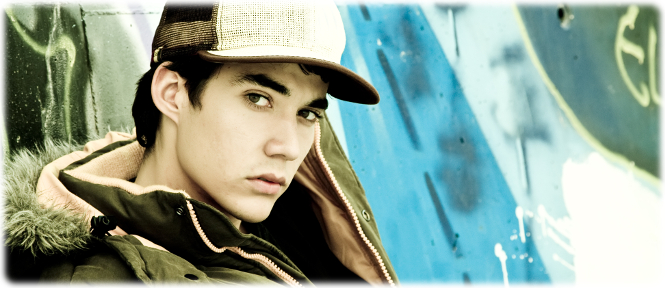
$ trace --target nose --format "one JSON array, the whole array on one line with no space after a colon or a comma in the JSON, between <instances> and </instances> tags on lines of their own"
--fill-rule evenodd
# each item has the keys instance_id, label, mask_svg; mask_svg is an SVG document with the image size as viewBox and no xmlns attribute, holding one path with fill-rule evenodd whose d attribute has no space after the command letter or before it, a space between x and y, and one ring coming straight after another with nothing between
<instances>
[{"instance_id":1,"label":"nose","mask_svg":"<svg viewBox=\"0 0 665 288\"><path fill-rule=\"evenodd\" d=\"M293 121L283 120L270 125L273 127L271 137L266 144L264 149L267 156L272 157L281 157L289 162L297 159L299 155L299 142L297 130L298 127L297 120Z\"/></svg>"}]
</instances>

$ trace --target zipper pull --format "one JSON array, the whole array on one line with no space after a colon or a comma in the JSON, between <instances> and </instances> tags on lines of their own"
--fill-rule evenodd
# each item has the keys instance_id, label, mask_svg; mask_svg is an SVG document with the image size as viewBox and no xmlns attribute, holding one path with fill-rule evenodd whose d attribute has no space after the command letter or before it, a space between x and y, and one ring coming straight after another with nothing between
<instances>
[{"instance_id":1,"label":"zipper pull","mask_svg":"<svg viewBox=\"0 0 665 288\"><path fill-rule=\"evenodd\" d=\"M109 232L117 227L117 221L114 216L96 216L91 218L91 228L90 233L97 238L101 238L105 236L111 236Z\"/></svg>"}]
</instances>

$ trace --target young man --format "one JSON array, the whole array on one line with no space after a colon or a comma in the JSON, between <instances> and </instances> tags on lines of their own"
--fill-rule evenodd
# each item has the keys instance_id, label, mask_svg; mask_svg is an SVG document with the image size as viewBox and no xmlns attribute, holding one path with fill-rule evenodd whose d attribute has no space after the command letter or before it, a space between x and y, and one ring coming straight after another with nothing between
<instances>
[{"instance_id":1,"label":"young man","mask_svg":"<svg viewBox=\"0 0 665 288\"><path fill-rule=\"evenodd\" d=\"M39 155L18 154L7 167L6 243L10 246L9 275L12 279L64 280L73 282L133 280L152 282L280 283L294 285L332 281L364 281L375 284L395 284L397 279L382 245L363 191L325 116L326 93L346 101L373 104L380 100L374 87L338 63L346 41L340 15L333 3L303 2L233 2L194 6L166 5L154 38L151 68L139 82L132 112L136 125L136 134L109 133L106 138L85 144L84 150L61 156L73 148L54 145ZM34 185L40 167L48 163Z\"/></svg>"}]
</instances>

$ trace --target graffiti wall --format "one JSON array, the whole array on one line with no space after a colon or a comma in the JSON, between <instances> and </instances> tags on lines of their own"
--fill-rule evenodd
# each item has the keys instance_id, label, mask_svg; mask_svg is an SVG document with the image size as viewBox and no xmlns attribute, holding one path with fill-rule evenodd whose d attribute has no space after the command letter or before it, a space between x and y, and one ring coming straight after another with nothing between
<instances>
[{"instance_id":1,"label":"graffiti wall","mask_svg":"<svg viewBox=\"0 0 665 288\"><path fill-rule=\"evenodd\" d=\"M429 2L356 4L348 2L338 5L348 35L342 63L371 82L381 94L381 102L373 107L331 100L328 116L366 191L386 249L400 279L403 283L553 284L654 283L663 280L662 195L660 191L660 59L659 8L648 6L602 6L443 4ZM161 14L162 2L146 4L74 4L8 5L4 7L5 51L5 88L2 132L4 158L20 148L33 148L47 137L80 142L106 131L132 128L131 108L136 80L148 69L151 40Z\"/></svg>"}]
</instances>

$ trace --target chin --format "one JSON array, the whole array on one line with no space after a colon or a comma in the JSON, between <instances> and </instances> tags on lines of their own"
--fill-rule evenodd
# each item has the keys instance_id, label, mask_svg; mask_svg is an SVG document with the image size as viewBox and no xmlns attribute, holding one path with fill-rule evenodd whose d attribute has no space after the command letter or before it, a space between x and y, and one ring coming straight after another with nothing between
<instances>
[{"instance_id":1,"label":"chin","mask_svg":"<svg viewBox=\"0 0 665 288\"><path fill-rule=\"evenodd\" d=\"M270 215L270 211L266 212L268 213L258 213L251 215L243 215L237 218L243 221L243 222L252 223L258 223L263 221Z\"/></svg>"},{"instance_id":2,"label":"chin","mask_svg":"<svg viewBox=\"0 0 665 288\"><path fill-rule=\"evenodd\" d=\"M245 222L252 223L256 223L264 221L269 216L274 205L274 201L270 203L263 203L263 205L255 203L245 210L250 213L239 213L233 216Z\"/></svg>"}]
</instances>

